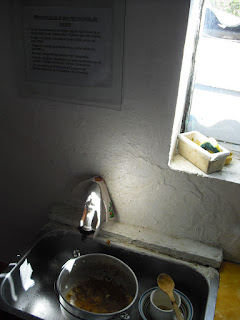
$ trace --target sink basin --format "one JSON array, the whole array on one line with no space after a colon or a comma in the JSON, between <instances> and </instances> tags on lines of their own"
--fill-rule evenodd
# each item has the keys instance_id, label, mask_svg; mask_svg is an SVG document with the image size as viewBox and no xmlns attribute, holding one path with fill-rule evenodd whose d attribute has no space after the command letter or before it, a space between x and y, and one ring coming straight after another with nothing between
<instances>
[{"instance_id":1,"label":"sink basin","mask_svg":"<svg viewBox=\"0 0 240 320\"><path fill-rule=\"evenodd\" d=\"M0 282L1 286L0 297L0 309L1 309L22 319L65 320L61 312L57 295L54 288L54 285L63 264L68 260L73 257L73 250L79 250L81 255L99 252L111 255L120 259L132 268L138 278L139 286L138 298L132 307L128 312L132 320L138 320L142 319L138 307L139 300L144 293L151 288L156 286L156 281L158 273L167 273L174 279L176 288L187 296L191 302L194 309L193 320L210 320L214 318L214 314L219 280L218 272L214 268L202 266L179 260L163 255L112 240L91 237L85 238L80 233L73 231L52 231L41 237L26 254L21 257L19 261L14 264L9 266L5 273L1 275Z\"/></svg>"}]
</instances>

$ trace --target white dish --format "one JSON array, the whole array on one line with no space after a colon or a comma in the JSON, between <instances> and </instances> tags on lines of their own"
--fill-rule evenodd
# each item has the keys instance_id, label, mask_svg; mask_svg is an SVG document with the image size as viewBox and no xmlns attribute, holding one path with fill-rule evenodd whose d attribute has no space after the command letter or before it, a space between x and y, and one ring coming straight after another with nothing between
<instances>
[{"instance_id":1,"label":"white dish","mask_svg":"<svg viewBox=\"0 0 240 320\"><path fill-rule=\"evenodd\" d=\"M151 320L151 317L149 311L150 302L150 298L151 292L157 288L157 286L146 291L141 297L138 304L138 308L142 319L147 320ZM181 298L181 302L180 309L184 318L184 320L192 320L193 316L193 307L190 301L187 296L180 291L176 289L173 290L177 292ZM174 315L173 320L177 319Z\"/></svg>"}]
</instances>

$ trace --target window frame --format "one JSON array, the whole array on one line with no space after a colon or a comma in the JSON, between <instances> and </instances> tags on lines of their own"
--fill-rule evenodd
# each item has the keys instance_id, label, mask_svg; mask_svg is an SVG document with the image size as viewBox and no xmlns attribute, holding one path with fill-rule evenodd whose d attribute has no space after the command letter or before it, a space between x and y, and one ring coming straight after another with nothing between
<instances>
[{"instance_id":1,"label":"window frame","mask_svg":"<svg viewBox=\"0 0 240 320\"><path fill-rule=\"evenodd\" d=\"M194 46L192 54L192 61L188 85L186 91L186 95L184 109L181 126L180 133L188 132L187 127L187 122L190 115L193 98L193 93L195 85L196 73L196 66L197 54L198 44L200 37L201 33L204 34L203 30L205 27L203 19L205 19L205 15L207 8L207 0L191 0L191 4L198 1L200 10L199 11L199 15L196 26L196 31L194 37ZM226 141L222 139L216 139L222 144L227 144L231 151L235 150L234 151L240 154L240 143L231 141L224 142ZM217 91L222 92L224 89L217 87L212 88ZM240 33L237 33L235 36L240 39ZM228 41L237 39L234 38ZM204 84L199 84L200 86L203 85L204 87ZM190 21L188 25L189 26L191 21ZM240 29L240 25L238 28ZM229 92L232 90L228 90ZM191 16L191 11L190 14ZM239 93L240 95L240 90Z\"/></svg>"},{"instance_id":2,"label":"window frame","mask_svg":"<svg viewBox=\"0 0 240 320\"><path fill-rule=\"evenodd\" d=\"M209 175L206 174L180 155L178 152L178 135L183 132L184 127L191 98L190 91L193 87L194 83L194 71L196 59L196 46L201 30L201 20L203 13L205 1L203 0L191 0L186 35L179 85L176 107L171 139L168 164L169 168L173 170L203 177L212 178L235 183L240 184L240 146L232 145L230 144L224 145L228 150L233 151L233 160L229 165L224 167L221 171L209 174Z\"/></svg>"}]
</instances>

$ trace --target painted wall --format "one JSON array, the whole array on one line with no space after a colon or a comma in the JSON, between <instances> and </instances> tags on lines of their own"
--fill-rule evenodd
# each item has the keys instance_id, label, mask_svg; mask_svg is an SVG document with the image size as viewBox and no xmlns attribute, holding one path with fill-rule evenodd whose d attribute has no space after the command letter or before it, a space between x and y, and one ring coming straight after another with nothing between
<instances>
[{"instance_id":1,"label":"painted wall","mask_svg":"<svg viewBox=\"0 0 240 320\"><path fill-rule=\"evenodd\" d=\"M168 168L168 156L175 110L178 85L188 13L188 1L146 0L127 0L124 67L124 90L122 111L117 111L21 97L17 93L9 28L11 21L8 16L9 0L3 0L0 5L1 22L0 35L2 46L0 51L1 71L0 103L1 187L0 260L9 260L23 243L32 238L47 220L48 209L51 204L66 198L79 177L99 174L105 178L120 219L136 226L145 226L171 236L198 240L224 249L225 258L240 262L240 233L239 222L240 218L239 185L208 179L173 171Z\"/></svg>"}]
</instances>

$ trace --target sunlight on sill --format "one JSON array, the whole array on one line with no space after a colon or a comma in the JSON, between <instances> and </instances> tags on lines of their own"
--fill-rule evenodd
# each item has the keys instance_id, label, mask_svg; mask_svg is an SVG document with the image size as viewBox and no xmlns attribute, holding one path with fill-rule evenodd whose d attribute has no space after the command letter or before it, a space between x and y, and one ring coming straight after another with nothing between
<instances>
[{"instance_id":1,"label":"sunlight on sill","mask_svg":"<svg viewBox=\"0 0 240 320\"><path fill-rule=\"evenodd\" d=\"M172 158L169 163L169 167L173 170L174 170L191 174L193 174L204 177L218 179L224 181L240 184L240 158L236 157L233 156L233 160L232 161L229 165L225 165L221 171L209 174L206 174L201 170L194 165L179 154L175 154Z\"/></svg>"}]
</instances>

